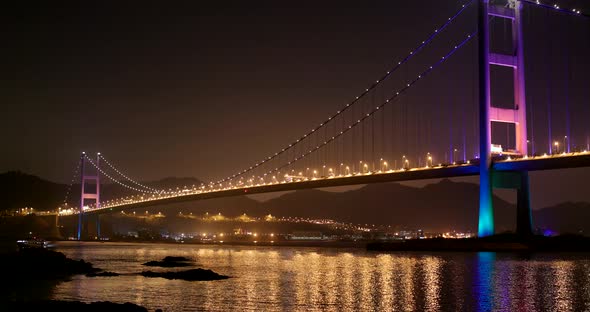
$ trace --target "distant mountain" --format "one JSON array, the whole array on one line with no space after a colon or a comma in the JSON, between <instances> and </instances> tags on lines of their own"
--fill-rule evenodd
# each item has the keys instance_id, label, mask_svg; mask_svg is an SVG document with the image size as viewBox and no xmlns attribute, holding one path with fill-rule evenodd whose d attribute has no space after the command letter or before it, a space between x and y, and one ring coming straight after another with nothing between
<instances>
[{"instance_id":1,"label":"distant mountain","mask_svg":"<svg viewBox=\"0 0 590 312\"><path fill-rule=\"evenodd\" d=\"M375 224L396 225L400 228L408 228L413 229L422 228L435 231L460 230L477 231L479 188L476 184L443 180L438 183L428 185L423 188L410 187L395 183L370 184L355 190L344 192L330 192L319 189L299 190L262 202L243 196L213 199L156 206L149 210L153 212L161 212L167 215L174 215L180 212L202 215L206 212L232 217L245 213L256 216L271 214L280 217L285 216L334 219L345 222ZM498 231L514 230L515 225L515 206L495 196L496 227Z\"/></svg>"},{"instance_id":2,"label":"distant mountain","mask_svg":"<svg viewBox=\"0 0 590 312\"><path fill-rule=\"evenodd\" d=\"M457 230L466 230L475 231L477 227L479 191L478 185L470 183L454 182L446 179L437 183L428 185L423 188L418 188L406 186L396 183L371 184L357 190L341 193L324 192L317 190L305 190L291 193L264 203L263 208L277 215L281 215L323 218L332 218L336 216L342 221L358 223L396 225L401 228L423 229L436 231ZM515 213L514 206L495 196L496 227L500 231L514 229L515 223L512 217Z\"/></svg>"},{"instance_id":3,"label":"distant mountain","mask_svg":"<svg viewBox=\"0 0 590 312\"><path fill-rule=\"evenodd\" d=\"M0 174L0 210L14 210L26 207L32 207L39 210L46 210L53 209L63 202L67 189L66 185L51 182L32 175L29 175L19 171L10 171Z\"/></svg>"},{"instance_id":4,"label":"distant mountain","mask_svg":"<svg viewBox=\"0 0 590 312\"><path fill-rule=\"evenodd\" d=\"M542 229L546 229L552 231L556 231L560 233L578 233L582 232L587 234L590 233L590 203L580 202L567 202L535 211L533 215L535 226Z\"/></svg>"},{"instance_id":5,"label":"distant mountain","mask_svg":"<svg viewBox=\"0 0 590 312\"><path fill-rule=\"evenodd\" d=\"M69 205L79 206L80 183L76 183L71 186L52 182L18 171L8 171L10 172L0 173L0 211L5 210L13 210L26 207L32 207L37 210L45 211L54 209L62 204L66 198L66 193ZM199 185L203 182L195 178L185 177L180 178L172 177L159 180L144 182L139 182L144 185L156 189L176 189L177 186L186 186ZM114 183L101 183L101 199L105 200L114 199L138 193ZM68 188L70 191L68 195Z\"/></svg>"},{"instance_id":6,"label":"distant mountain","mask_svg":"<svg viewBox=\"0 0 590 312\"><path fill-rule=\"evenodd\" d=\"M477 228L479 193L479 186L473 183L455 182L445 179L421 188L405 186L398 183L390 183L370 184L356 190L338 193L323 191L318 189L298 190L264 202L260 202L244 196L213 199L199 201L156 206L149 210L153 212L160 211L169 216L182 212L200 215L206 213L221 214L228 217L234 217L244 213L255 216L270 214L279 217L283 216L334 219L345 222L394 225L399 229L407 228L412 229L422 228L428 231L462 230L476 232ZM581 228L590 231L590 203L565 203L560 205L533 211L533 220L536 228L545 228L560 232L578 232ZM497 232L514 231L516 224L516 206L494 196L495 222Z\"/></svg>"}]
</instances>

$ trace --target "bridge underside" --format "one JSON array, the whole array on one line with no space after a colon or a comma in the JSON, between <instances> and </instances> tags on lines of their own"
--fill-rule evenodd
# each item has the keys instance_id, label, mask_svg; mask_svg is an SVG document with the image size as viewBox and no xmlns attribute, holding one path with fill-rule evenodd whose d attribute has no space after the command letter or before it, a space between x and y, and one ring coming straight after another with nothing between
<instances>
[{"instance_id":1,"label":"bridge underside","mask_svg":"<svg viewBox=\"0 0 590 312\"><path fill-rule=\"evenodd\" d=\"M449 178L453 177L474 176L479 174L479 167L477 163L463 165L409 170L342 177L287 183L248 187L244 188L223 190L185 195L167 198L156 199L92 211L85 212L85 214L97 214L117 212L165 204L235 196L286 191L343 186L377 183ZM590 152L577 155L540 157L494 162L493 167L493 172L523 172L584 167L590 167Z\"/></svg>"}]
</instances>

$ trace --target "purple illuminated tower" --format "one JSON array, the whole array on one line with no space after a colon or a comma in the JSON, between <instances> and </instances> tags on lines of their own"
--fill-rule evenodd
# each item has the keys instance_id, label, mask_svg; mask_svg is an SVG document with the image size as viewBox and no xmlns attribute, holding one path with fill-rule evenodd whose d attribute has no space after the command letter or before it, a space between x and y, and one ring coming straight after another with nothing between
<instances>
[{"instance_id":1,"label":"purple illuminated tower","mask_svg":"<svg viewBox=\"0 0 590 312\"><path fill-rule=\"evenodd\" d=\"M98 208L100 204L100 179L99 175L100 157L100 153L97 153L96 160L96 171L95 175L91 175L87 174L86 169L86 163L87 157L85 152L83 152L80 159L81 163L81 191L80 210L78 221L78 228L77 239L80 240L83 228L84 220L84 216L83 215L86 208L87 210L86 200L92 200L94 203L94 207ZM86 181L94 181L96 186L96 193L86 193ZM97 237L100 237L100 225L99 220L97 214Z\"/></svg>"},{"instance_id":2,"label":"purple illuminated tower","mask_svg":"<svg viewBox=\"0 0 590 312\"><path fill-rule=\"evenodd\" d=\"M521 234L530 234L532 229L532 222L530 209L528 172L519 172L504 174L492 171L492 153L491 122L511 123L515 125L515 155L528 156L526 116L525 83L523 50L522 15L523 1L515 0L508 0L509 7L490 5L488 0L479 0L479 73L480 145L480 195L478 237L494 235L494 217L492 195L492 187L517 189L517 232ZM490 66L512 67L514 78L514 105L510 108L504 108L494 107L491 98ZM513 50L512 54L506 54L492 53L490 49L490 30L489 23L490 17L507 19L512 21L512 34Z\"/></svg>"}]
</instances>

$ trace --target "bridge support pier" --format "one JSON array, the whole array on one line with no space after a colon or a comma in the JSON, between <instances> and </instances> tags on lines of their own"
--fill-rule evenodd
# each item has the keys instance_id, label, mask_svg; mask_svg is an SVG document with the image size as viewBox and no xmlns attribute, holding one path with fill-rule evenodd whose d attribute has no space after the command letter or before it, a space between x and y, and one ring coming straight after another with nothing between
<instances>
[{"instance_id":1,"label":"bridge support pier","mask_svg":"<svg viewBox=\"0 0 590 312\"><path fill-rule=\"evenodd\" d=\"M490 94L491 90L490 85L489 48L489 24L488 20L489 10L489 0L480 0L478 11L478 34L479 40L478 44L479 64L479 94L478 99L479 103L480 145L480 178L478 236L481 237L489 236L494 234L494 216L492 198L492 180L491 135L490 110Z\"/></svg>"},{"instance_id":2,"label":"bridge support pier","mask_svg":"<svg viewBox=\"0 0 590 312\"><path fill-rule=\"evenodd\" d=\"M79 214L78 223L78 228L77 239L80 240L84 236L88 236L88 226L86 218L84 218L84 211L89 207L85 205L86 200L90 200L94 202L96 208L100 207L100 179L99 175L100 153L97 153L96 160L96 171L95 175L91 175L87 174L85 166L87 157L85 153L83 152L80 159L81 163L80 167L81 171L81 193ZM95 192L93 193L86 191L86 181L90 181L94 182L95 188ZM97 221L97 230L99 225ZM100 233L100 230L97 231Z\"/></svg>"},{"instance_id":3,"label":"bridge support pier","mask_svg":"<svg viewBox=\"0 0 590 312\"><path fill-rule=\"evenodd\" d=\"M517 193L516 222L516 233L523 236L527 236L532 235L532 217L530 201L530 196L529 177L527 171L517 171L513 172L493 172L493 186L496 188L515 189Z\"/></svg>"},{"instance_id":4,"label":"bridge support pier","mask_svg":"<svg viewBox=\"0 0 590 312\"><path fill-rule=\"evenodd\" d=\"M99 214L94 215L80 214L78 221L78 240L99 239L101 238L101 222Z\"/></svg>"},{"instance_id":5,"label":"bridge support pier","mask_svg":"<svg viewBox=\"0 0 590 312\"><path fill-rule=\"evenodd\" d=\"M508 1L509 9L490 4L490 0L479 0L478 17L478 25L479 91L480 155L480 191L478 236L482 237L494 235L494 216L492 198L493 183L489 181L495 181L497 173L492 171L492 154L491 147L492 143L491 122L498 122L515 124L515 142L514 153L524 156L528 155L527 144L526 108L523 44L522 19L522 12L523 4L521 0L512 0ZM514 100L512 108L502 108L491 105L491 90L490 65L512 68L514 79ZM509 54L493 53L490 49L490 16L511 20L512 32L513 52ZM527 234L531 232L531 224L528 181L528 172L518 172L519 176L514 178L519 181L518 195L517 232Z\"/></svg>"},{"instance_id":6,"label":"bridge support pier","mask_svg":"<svg viewBox=\"0 0 590 312\"><path fill-rule=\"evenodd\" d=\"M520 186L517 190L517 221L516 230L517 234L524 235L532 235L533 231L532 222L532 213L530 201L530 194L529 179L528 172L520 172Z\"/></svg>"},{"instance_id":7,"label":"bridge support pier","mask_svg":"<svg viewBox=\"0 0 590 312\"><path fill-rule=\"evenodd\" d=\"M83 213L81 210L80 213L78 215L78 219L77 236L77 240L81 240L82 236L83 228Z\"/></svg>"},{"instance_id":8,"label":"bridge support pier","mask_svg":"<svg viewBox=\"0 0 590 312\"><path fill-rule=\"evenodd\" d=\"M96 216L96 225L97 239L100 239L101 237L100 219L100 215L98 213Z\"/></svg>"}]
</instances>

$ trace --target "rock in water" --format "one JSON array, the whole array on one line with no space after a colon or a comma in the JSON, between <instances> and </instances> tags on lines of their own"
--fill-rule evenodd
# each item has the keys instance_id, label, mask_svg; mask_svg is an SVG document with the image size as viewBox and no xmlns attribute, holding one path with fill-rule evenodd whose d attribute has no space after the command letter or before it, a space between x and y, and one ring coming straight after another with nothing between
<instances>
[{"instance_id":1,"label":"rock in water","mask_svg":"<svg viewBox=\"0 0 590 312\"><path fill-rule=\"evenodd\" d=\"M191 261L191 260L185 257L179 256L167 256L162 260L165 262L180 262L184 261L185 262Z\"/></svg>"},{"instance_id":2,"label":"rock in water","mask_svg":"<svg viewBox=\"0 0 590 312\"><path fill-rule=\"evenodd\" d=\"M150 261L142 264L145 266L169 267L184 267L189 266L192 264L186 262L192 261L189 259L184 257L172 256L167 256L161 261Z\"/></svg>"},{"instance_id":3,"label":"rock in water","mask_svg":"<svg viewBox=\"0 0 590 312\"><path fill-rule=\"evenodd\" d=\"M108 277L119 276L120 274L118 273L106 271L102 272L96 273L89 273L85 275L88 277Z\"/></svg>"},{"instance_id":4,"label":"rock in water","mask_svg":"<svg viewBox=\"0 0 590 312\"><path fill-rule=\"evenodd\" d=\"M184 271L172 272L162 272L144 271L140 274L145 277L160 277L168 279L179 279L189 281L206 281L226 279L230 276L225 276L214 272L211 270L198 268Z\"/></svg>"}]
</instances>

